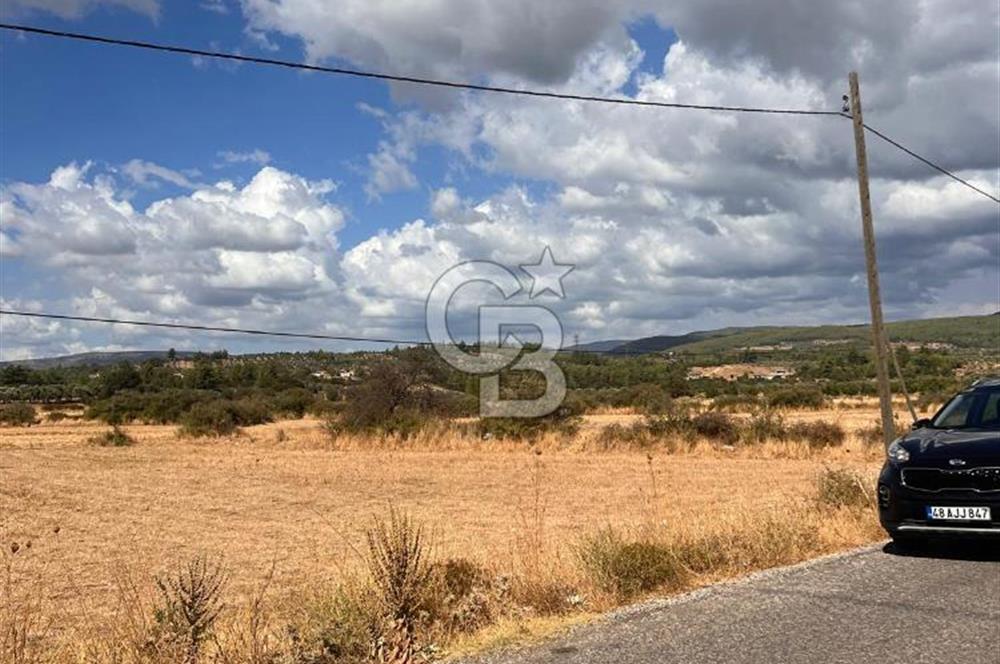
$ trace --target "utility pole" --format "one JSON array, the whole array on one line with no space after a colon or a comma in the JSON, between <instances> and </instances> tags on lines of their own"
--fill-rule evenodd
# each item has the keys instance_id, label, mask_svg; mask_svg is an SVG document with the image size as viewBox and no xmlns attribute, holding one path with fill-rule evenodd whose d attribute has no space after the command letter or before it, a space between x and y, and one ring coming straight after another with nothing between
<instances>
[{"instance_id":1,"label":"utility pole","mask_svg":"<svg viewBox=\"0 0 1000 664\"><path fill-rule=\"evenodd\" d=\"M895 436L887 353L888 349L883 321L876 253L876 247L871 208L865 138L858 77L857 72L850 72L849 77L851 114L853 123L858 177L858 183L871 315L873 344L884 441L886 448L894 440Z\"/></svg>"}]
</instances>

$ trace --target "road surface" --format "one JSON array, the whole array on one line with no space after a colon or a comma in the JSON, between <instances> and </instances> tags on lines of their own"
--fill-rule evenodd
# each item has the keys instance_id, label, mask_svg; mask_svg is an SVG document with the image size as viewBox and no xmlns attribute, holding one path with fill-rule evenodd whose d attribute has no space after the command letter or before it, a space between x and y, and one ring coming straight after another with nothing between
<instances>
[{"instance_id":1,"label":"road surface","mask_svg":"<svg viewBox=\"0 0 1000 664\"><path fill-rule=\"evenodd\" d=\"M937 547L915 555L902 555L882 545L756 575L742 581L712 587L671 600L660 600L630 608L550 641L520 651L493 653L470 661L479 664L750 664L896 663L919 664L1000 664L1000 545L991 548Z\"/></svg>"}]
</instances>

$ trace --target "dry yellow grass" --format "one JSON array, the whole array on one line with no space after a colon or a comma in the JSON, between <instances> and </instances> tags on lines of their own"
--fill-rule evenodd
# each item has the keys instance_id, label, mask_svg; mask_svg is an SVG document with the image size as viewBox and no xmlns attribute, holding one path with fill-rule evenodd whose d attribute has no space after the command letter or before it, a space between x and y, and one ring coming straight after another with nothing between
<instances>
[{"instance_id":1,"label":"dry yellow grass","mask_svg":"<svg viewBox=\"0 0 1000 664\"><path fill-rule=\"evenodd\" d=\"M149 587L150 576L200 552L222 558L231 571L229 602L244 605L274 564L272 591L275 606L294 607L295 601L358 573L365 526L394 504L430 527L438 556L461 556L501 570L515 564L527 539L565 570L573 567L572 548L580 537L610 523L626 531L654 528L684 537L748 526L760 515L799 509L812 494L816 473L831 460L873 475L880 455L851 438L844 447L818 452L790 443L769 443L752 450L723 451L704 444L683 455L585 451L587 438L605 424L631 416L611 414L592 417L575 440L544 439L533 453L524 444L485 442L450 434L384 443L346 438L332 444L315 420L299 420L249 428L238 438L196 441L178 438L172 426L125 426L139 444L115 449L92 446L86 440L106 428L82 421L0 430L0 544L8 550L16 541L20 552L6 556L38 601L38 618L52 643L75 640L79 626L99 624L121 610L122 574L127 573L141 587ZM821 521L817 546L790 555L797 558L869 541L880 536L871 517L835 516ZM869 423L877 416L871 408L794 414L789 417L837 419L849 430ZM491 640L506 640L511 634L493 626Z\"/></svg>"}]
</instances>

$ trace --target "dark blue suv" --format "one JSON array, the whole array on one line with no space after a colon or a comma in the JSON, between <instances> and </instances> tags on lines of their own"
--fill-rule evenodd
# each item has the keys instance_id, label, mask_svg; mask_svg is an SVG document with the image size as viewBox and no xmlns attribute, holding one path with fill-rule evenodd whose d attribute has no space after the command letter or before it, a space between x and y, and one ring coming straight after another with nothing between
<instances>
[{"instance_id":1,"label":"dark blue suv","mask_svg":"<svg viewBox=\"0 0 1000 664\"><path fill-rule=\"evenodd\" d=\"M934 537L957 536L995 538L1000 544L1000 379L983 379L956 395L942 407L934 417L916 421L912 430L892 443L887 451L887 458L879 477L877 490L880 522L895 542L906 545Z\"/></svg>"}]
</instances>

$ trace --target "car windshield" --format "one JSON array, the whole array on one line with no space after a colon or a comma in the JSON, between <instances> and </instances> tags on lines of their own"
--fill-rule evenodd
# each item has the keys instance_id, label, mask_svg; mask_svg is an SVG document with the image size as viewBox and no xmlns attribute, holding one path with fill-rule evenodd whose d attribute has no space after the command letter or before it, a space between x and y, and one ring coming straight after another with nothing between
<instances>
[{"instance_id":1,"label":"car windshield","mask_svg":"<svg viewBox=\"0 0 1000 664\"><path fill-rule=\"evenodd\" d=\"M957 395L940 410L933 420L933 427L953 429L962 428L988 428L993 429L1000 428L1000 390L966 392Z\"/></svg>"}]
</instances>

